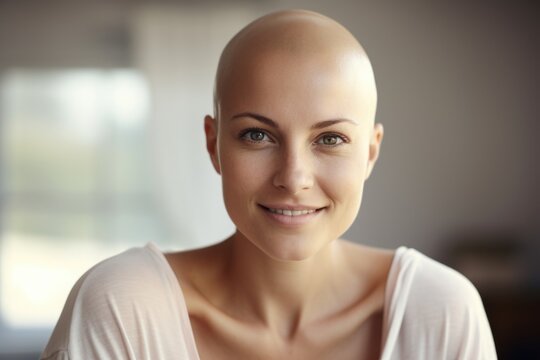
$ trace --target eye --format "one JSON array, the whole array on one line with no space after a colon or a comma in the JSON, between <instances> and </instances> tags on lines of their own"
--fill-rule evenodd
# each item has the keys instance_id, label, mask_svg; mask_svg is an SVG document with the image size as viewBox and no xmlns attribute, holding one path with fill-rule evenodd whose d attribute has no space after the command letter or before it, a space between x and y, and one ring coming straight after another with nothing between
<instances>
[{"instance_id":1,"label":"eye","mask_svg":"<svg viewBox=\"0 0 540 360\"><path fill-rule=\"evenodd\" d=\"M343 136L336 134L325 134L322 136L318 138L320 139L317 139L316 143L319 144L326 146L336 146L346 142L346 140Z\"/></svg>"},{"instance_id":2,"label":"eye","mask_svg":"<svg viewBox=\"0 0 540 360\"><path fill-rule=\"evenodd\" d=\"M255 142L257 143L265 141L271 141L271 140L267 133L264 131L260 129L247 129L240 134L240 138L244 140L246 140L250 142Z\"/></svg>"}]
</instances>

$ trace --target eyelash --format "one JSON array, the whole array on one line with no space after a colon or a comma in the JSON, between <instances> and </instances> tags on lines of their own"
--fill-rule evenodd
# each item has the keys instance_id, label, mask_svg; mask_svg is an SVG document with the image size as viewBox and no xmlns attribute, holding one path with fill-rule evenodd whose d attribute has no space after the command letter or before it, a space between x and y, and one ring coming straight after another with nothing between
<instances>
[{"instance_id":1,"label":"eyelash","mask_svg":"<svg viewBox=\"0 0 540 360\"><path fill-rule=\"evenodd\" d=\"M349 143L349 139L345 136L337 133L322 133L317 139L314 143L322 145L326 147L336 147L344 144ZM275 142L271 138L266 131L260 128L249 128L242 131L239 135L239 139L255 144L259 144L265 140L256 140L250 139L248 135L251 133L261 133L268 138L271 142ZM326 145L320 142L327 137L339 138L339 142L335 144L330 145Z\"/></svg>"},{"instance_id":2,"label":"eyelash","mask_svg":"<svg viewBox=\"0 0 540 360\"><path fill-rule=\"evenodd\" d=\"M339 146L343 144L345 144L349 142L349 139L343 135L342 135L335 133L324 133L317 139L317 143L325 138L325 137L338 138L340 142L339 142L335 144L327 145L329 144L321 144L328 147L334 147Z\"/></svg>"},{"instance_id":3,"label":"eyelash","mask_svg":"<svg viewBox=\"0 0 540 360\"><path fill-rule=\"evenodd\" d=\"M239 134L239 138L250 143L255 143L255 144L263 142L260 139L259 141L250 139L248 136L251 133L262 133L262 134L270 139L270 137L265 130L258 128L249 128L244 130Z\"/></svg>"}]
</instances>

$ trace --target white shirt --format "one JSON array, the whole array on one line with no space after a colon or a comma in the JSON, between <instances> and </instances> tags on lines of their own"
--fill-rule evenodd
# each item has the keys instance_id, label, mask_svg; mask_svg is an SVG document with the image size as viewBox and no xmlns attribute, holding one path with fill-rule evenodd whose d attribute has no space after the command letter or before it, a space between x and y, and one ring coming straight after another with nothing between
<instances>
[{"instance_id":1,"label":"white shirt","mask_svg":"<svg viewBox=\"0 0 540 360\"><path fill-rule=\"evenodd\" d=\"M74 286L67 300L59 320L40 359L56 360L101 359L166 359L200 360L196 346L183 293L175 275L164 256L153 242L141 248L133 248L99 263L84 274ZM497 359L491 332L480 297L472 284L463 276L450 268L431 259L413 249L400 247L396 251L390 270L386 287L384 311L381 360L404 359L455 359L488 360Z\"/></svg>"}]
</instances>

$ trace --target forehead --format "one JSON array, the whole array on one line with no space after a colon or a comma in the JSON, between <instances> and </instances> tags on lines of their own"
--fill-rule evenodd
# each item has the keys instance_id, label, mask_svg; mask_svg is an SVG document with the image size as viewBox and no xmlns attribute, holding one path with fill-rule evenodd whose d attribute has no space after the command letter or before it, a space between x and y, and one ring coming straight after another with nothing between
<instances>
[{"instance_id":1,"label":"forehead","mask_svg":"<svg viewBox=\"0 0 540 360\"><path fill-rule=\"evenodd\" d=\"M273 50L246 52L232 63L228 72L222 79L220 106L222 116L227 117L239 112L250 111L261 113L273 118L307 118L315 120L339 117L354 118L360 120L364 118L372 118L374 114L375 100L373 90L371 68L367 59L352 51L344 51L336 53L315 50L301 53Z\"/></svg>"}]
</instances>

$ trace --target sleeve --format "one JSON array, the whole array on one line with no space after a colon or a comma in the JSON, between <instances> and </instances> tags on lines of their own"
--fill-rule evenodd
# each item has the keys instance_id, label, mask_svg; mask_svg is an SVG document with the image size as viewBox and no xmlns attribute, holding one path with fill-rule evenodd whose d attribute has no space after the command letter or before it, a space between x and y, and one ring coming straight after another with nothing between
<instances>
[{"instance_id":1,"label":"sleeve","mask_svg":"<svg viewBox=\"0 0 540 360\"><path fill-rule=\"evenodd\" d=\"M115 259L111 258L95 266L82 276L72 289L69 295L58 322L53 332L46 348L42 354L40 359L69 359L73 360L86 358L99 359L135 359L130 340L134 318L126 313L128 304L124 300L131 296L126 293L128 286L123 282L127 280Z\"/></svg>"},{"instance_id":2,"label":"sleeve","mask_svg":"<svg viewBox=\"0 0 540 360\"><path fill-rule=\"evenodd\" d=\"M82 276L72 289L56 326L47 345L40 358L44 360L114 359L170 359L172 352L182 355L183 346L177 330L179 317L174 304L175 299L167 293L168 290L160 276L153 268L151 258L142 254L140 250L133 249L106 260L95 266Z\"/></svg>"},{"instance_id":3,"label":"sleeve","mask_svg":"<svg viewBox=\"0 0 540 360\"><path fill-rule=\"evenodd\" d=\"M400 341L409 343L404 348L411 349L415 356L404 358L421 359L497 360L494 342L486 314L479 293L470 281L456 271L421 254L416 253L420 257L411 289L403 322L403 330Z\"/></svg>"}]
</instances>

